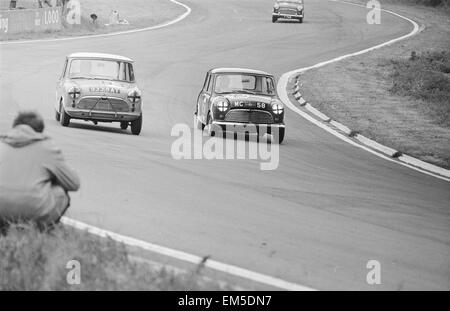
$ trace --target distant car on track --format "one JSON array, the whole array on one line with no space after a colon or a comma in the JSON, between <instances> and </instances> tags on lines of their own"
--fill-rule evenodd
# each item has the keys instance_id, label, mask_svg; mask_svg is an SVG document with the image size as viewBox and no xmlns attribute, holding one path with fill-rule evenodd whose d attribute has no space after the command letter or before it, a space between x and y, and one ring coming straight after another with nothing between
<instances>
[{"instance_id":1,"label":"distant car on track","mask_svg":"<svg viewBox=\"0 0 450 311\"><path fill-rule=\"evenodd\" d=\"M214 135L214 126L220 126L222 130L237 129L242 129L248 127L252 127L256 128L257 134L261 134L261 129L264 128L265 133L272 134L276 142L281 143L284 139L285 134L284 113L284 107L277 94L273 75L262 71L256 70L236 68L216 68L208 71L206 75L203 87L198 97L195 114L195 122L198 129L206 129L212 135Z\"/></svg>"},{"instance_id":2,"label":"distant car on track","mask_svg":"<svg viewBox=\"0 0 450 311\"><path fill-rule=\"evenodd\" d=\"M303 23L304 15L304 0L277 0L273 7L272 20L273 24L279 20L277 19L292 19L297 20L301 23Z\"/></svg>"},{"instance_id":3,"label":"distant car on track","mask_svg":"<svg viewBox=\"0 0 450 311\"><path fill-rule=\"evenodd\" d=\"M55 118L64 126L68 126L71 119L78 119L95 122L120 122L121 129L127 129L130 124L133 135L139 135L142 127L142 95L136 83L134 74L133 61L129 58L117 55L97 53L74 53L67 56L62 73L57 84L55 111Z\"/></svg>"}]
</instances>

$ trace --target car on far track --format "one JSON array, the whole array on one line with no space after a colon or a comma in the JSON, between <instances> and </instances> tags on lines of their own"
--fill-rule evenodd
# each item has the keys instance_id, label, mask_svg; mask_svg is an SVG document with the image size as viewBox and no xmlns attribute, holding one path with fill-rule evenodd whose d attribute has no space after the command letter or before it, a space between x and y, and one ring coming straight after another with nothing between
<instances>
[{"instance_id":1,"label":"car on far track","mask_svg":"<svg viewBox=\"0 0 450 311\"><path fill-rule=\"evenodd\" d=\"M297 20L301 23L303 23L305 13L304 6L304 0L277 0L273 6L272 21L274 23L280 19L284 19Z\"/></svg>"},{"instance_id":2,"label":"car on far track","mask_svg":"<svg viewBox=\"0 0 450 311\"><path fill-rule=\"evenodd\" d=\"M57 84L55 110L55 118L64 126L68 126L71 119L77 119L95 122L118 122L124 131L130 125L132 134L139 135L142 128L142 94L136 83L133 66L133 60L123 56L98 53L74 53L67 56L65 62L62 73Z\"/></svg>"},{"instance_id":3,"label":"car on far track","mask_svg":"<svg viewBox=\"0 0 450 311\"><path fill-rule=\"evenodd\" d=\"M199 94L194 115L195 127L201 130L205 130L213 137L219 126L223 135L227 132L242 132L260 135L269 134L275 142L281 143L285 138L284 107L276 92L276 82L274 76L263 71L238 68L217 68L207 71L202 90Z\"/></svg>"}]
</instances>

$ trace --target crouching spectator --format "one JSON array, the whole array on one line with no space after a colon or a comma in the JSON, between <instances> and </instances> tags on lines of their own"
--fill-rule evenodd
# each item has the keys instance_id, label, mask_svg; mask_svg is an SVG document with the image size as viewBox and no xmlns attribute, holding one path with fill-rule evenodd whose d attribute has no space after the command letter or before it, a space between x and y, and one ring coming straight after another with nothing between
<instances>
[{"instance_id":1,"label":"crouching spectator","mask_svg":"<svg viewBox=\"0 0 450 311\"><path fill-rule=\"evenodd\" d=\"M50 228L59 221L70 205L69 191L75 191L79 189L80 183L78 176L65 162L61 152L53 143L51 139L43 134L44 122L41 116L33 112L21 112L14 121L12 129L4 135L0 135L0 225L4 230L7 223L30 222L35 224L42 229Z\"/></svg>"}]
</instances>

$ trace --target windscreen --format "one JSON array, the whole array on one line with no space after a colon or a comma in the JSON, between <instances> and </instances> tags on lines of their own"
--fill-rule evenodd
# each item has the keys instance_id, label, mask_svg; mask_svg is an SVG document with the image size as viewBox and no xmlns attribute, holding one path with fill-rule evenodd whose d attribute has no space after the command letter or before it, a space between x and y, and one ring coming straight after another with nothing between
<instances>
[{"instance_id":1,"label":"windscreen","mask_svg":"<svg viewBox=\"0 0 450 311\"><path fill-rule=\"evenodd\" d=\"M77 78L94 79L115 80L129 82L134 82L134 75L132 65L131 63L119 61L112 60L90 59L75 59L71 61L69 74L69 78L75 79Z\"/></svg>"},{"instance_id":2,"label":"windscreen","mask_svg":"<svg viewBox=\"0 0 450 311\"><path fill-rule=\"evenodd\" d=\"M229 93L233 93L237 92L254 94L267 95L274 95L275 93L274 82L272 77L268 76L245 74L221 74L216 77L215 88L215 92L220 94Z\"/></svg>"}]
</instances>

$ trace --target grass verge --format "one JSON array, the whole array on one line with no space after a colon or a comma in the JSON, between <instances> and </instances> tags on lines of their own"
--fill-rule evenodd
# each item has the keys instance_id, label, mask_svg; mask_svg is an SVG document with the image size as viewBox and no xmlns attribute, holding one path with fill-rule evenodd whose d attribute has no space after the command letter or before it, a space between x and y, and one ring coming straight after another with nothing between
<instances>
[{"instance_id":1,"label":"grass verge","mask_svg":"<svg viewBox=\"0 0 450 311\"><path fill-rule=\"evenodd\" d=\"M393 59L385 65L391 73L392 85L389 90L391 94L409 97L411 97L422 102L422 109L426 115L430 116L436 120L437 124L446 127L450 127L450 51L435 52L428 52L417 55L415 51L413 51L410 58L406 59Z\"/></svg>"},{"instance_id":2,"label":"grass verge","mask_svg":"<svg viewBox=\"0 0 450 311\"><path fill-rule=\"evenodd\" d=\"M31 225L15 225L10 228L8 234L0 237L0 291L9 290L172 290L233 290L227 284L209 279L202 275L202 267L198 266L194 269L181 272L159 265L152 265L145 261L133 260L125 246L110 239L105 239L61 225L49 233L42 233ZM73 260L80 262L80 284L71 284L67 281L68 273L75 267L67 264ZM68 278L75 280L74 274L70 273Z\"/></svg>"},{"instance_id":3,"label":"grass verge","mask_svg":"<svg viewBox=\"0 0 450 311\"><path fill-rule=\"evenodd\" d=\"M41 33L34 32L30 32L18 34L11 34L3 41L7 41L23 39L33 39L54 38L76 36L103 34L155 26L174 19L185 12L184 8L167 0L79 0L81 11L81 24L77 25L70 25L64 22L62 31L49 31ZM112 9L118 11L119 15L119 19L129 21L128 25L115 25L107 26ZM98 16L96 23L92 23L91 14L95 14Z\"/></svg>"},{"instance_id":4,"label":"grass verge","mask_svg":"<svg viewBox=\"0 0 450 311\"><path fill-rule=\"evenodd\" d=\"M420 1L384 0L381 7L410 17L426 27L422 32L412 38L378 50L307 72L301 78L303 85L302 94L312 105L329 116L368 137L386 145L430 163L450 169L450 123L449 119L450 107L449 67L450 47L450 18L449 1L445 0L436 8L430 6L432 1ZM425 2L430 5L413 3ZM353 2L366 3L359 0Z\"/></svg>"}]
</instances>

